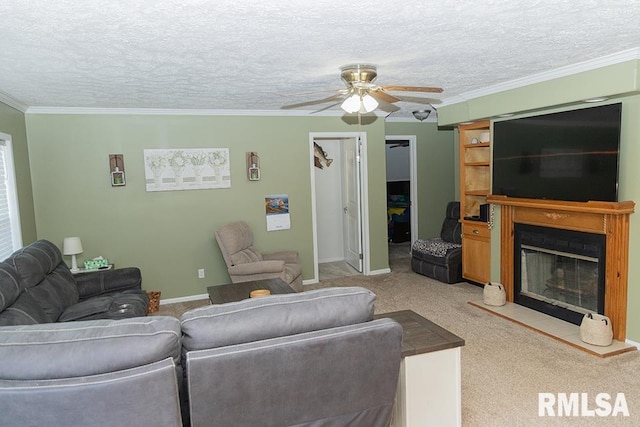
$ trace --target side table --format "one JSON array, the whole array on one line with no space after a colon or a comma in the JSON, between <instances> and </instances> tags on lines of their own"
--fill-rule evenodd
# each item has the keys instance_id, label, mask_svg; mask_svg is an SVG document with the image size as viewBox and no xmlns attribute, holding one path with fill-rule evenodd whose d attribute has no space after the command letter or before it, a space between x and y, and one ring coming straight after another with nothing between
<instances>
[{"instance_id":1,"label":"side table","mask_svg":"<svg viewBox=\"0 0 640 427\"><path fill-rule=\"evenodd\" d=\"M391 424L394 427L453 426L461 426L461 348L464 344L464 340L416 313L409 310L379 314L374 318L390 318L396 320L403 328L402 357L398 386Z\"/></svg>"}]
</instances>

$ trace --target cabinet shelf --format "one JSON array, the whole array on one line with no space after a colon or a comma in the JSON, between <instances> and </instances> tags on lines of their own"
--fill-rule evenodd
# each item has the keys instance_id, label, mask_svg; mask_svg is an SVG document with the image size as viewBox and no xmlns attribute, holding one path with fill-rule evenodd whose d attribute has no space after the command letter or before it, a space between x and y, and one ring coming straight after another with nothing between
<instances>
[{"instance_id":1,"label":"cabinet shelf","mask_svg":"<svg viewBox=\"0 0 640 427\"><path fill-rule=\"evenodd\" d=\"M490 194L491 172L491 148L490 121L482 121L458 127L460 146L460 205L462 229L462 274L465 279L479 283L487 283L490 279L490 273L491 233L486 222L480 221L465 220L464 218L479 218L481 206L487 203L487 198ZM479 142L480 139L487 140L490 142ZM477 143L471 144L474 139Z\"/></svg>"}]
</instances>

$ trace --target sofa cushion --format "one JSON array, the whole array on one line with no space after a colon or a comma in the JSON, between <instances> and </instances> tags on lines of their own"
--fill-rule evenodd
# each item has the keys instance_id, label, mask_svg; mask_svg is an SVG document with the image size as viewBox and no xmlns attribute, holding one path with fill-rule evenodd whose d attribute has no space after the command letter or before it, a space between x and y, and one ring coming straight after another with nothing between
<instances>
[{"instance_id":1,"label":"sofa cushion","mask_svg":"<svg viewBox=\"0 0 640 427\"><path fill-rule=\"evenodd\" d=\"M460 214L460 202L448 202L446 209L445 218L442 225L440 237L444 241L458 244L462 244L461 233L461 223L459 222Z\"/></svg>"},{"instance_id":2,"label":"sofa cushion","mask_svg":"<svg viewBox=\"0 0 640 427\"><path fill-rule=\"evenodd\" d=\"M13 304L0 313L0 326L19 325L30 325L48 322L48 318L38 302L29 294L23 291Z\"/></svg>"},{"instance_id":3,"label":"sofa cushion","mask_svg":"<svg viewBox=\"0 0 640 427\"><path fill-rule=\"evenodd\" d=\"M23 289L19 281L19 278L15 269L5 262L1 262L0 265L0 311L1 311L13 304L21 293Z\"/></svg>"},{"instance_id":4,"label":"sofa cushion","mask_svg":"<svg viewBox=\"0 0 640 427\"><path fill-rule=\"evenodd\" d=\"M177 318L165 316L153 316L114 320L100 320L20 326L7 326L0 329L0 379L19 380L57 379L100 374L131 368L151 363L171 357L177 366L180 361L180 326Z\"/></svg>"},{"instance_id":5,"label":"sofa cushion","mask_svg":"<svg viewBox=\"0 0 640 427\"><path fill-rule=\"evenodd\" d=\"M41 282L44 276L55 270L62 261L62 255L59 249L52 243L46 240L39 240L13 253L7 260L16 270L21 280L26 288L34 286Z\"/></svg>"},{"instance_id":6,"label":"sofa cushion","mask_svg":"<svg viewBox=\"0 0 640 427\"><path fill-rule=\"evenodd\" d=\"M368 321L373 318L376 295L367 289L357 287L329 288L292 294L274 295L267 297L248 299L237 302L203 307L186 312L181 318L183 337L183 346L185 350L197 350L224 346L296 334Z\"/></svg>"},{"instance_id":7,"label":"sofa cushion","mask_svg":"<svg viewBox=\"0 0 640 427\"><path fill-rule=\"evenodd\" d=\"M47 316L48 322L55 322L65 309L78 302L79 298L78 290L71 273L65 266L64 268L58 268L45 276L40 283L34 286L26 288L24 292L32 295L39 304Z\"/></svg>"},{"instance_id":8,"label":"sofa cushion","mask_svg":"<svg viewBox=\"0 0 640 427\"><path fill-rule=\"evenodd\" d=\"M262 254L255 247L251 246L247 248L237 252L230 255L230 258L234 266L235 265L249 263L258 262L263 260Z\"/></svg>"},{"instance_id":9,"label":"sofa cushion","mask_svg":"<svg viewBox=\"0 0 640 427\"><path fill-rule=\"evenodd\" d=\"M60 251L54 244L46 240L40 240L13 253L6 262L12 266L17 273L25 292L30 293L39 304L47 316L47 322L55 322L65 309L78 301L79 296L75 279L62 259Z\"/></svg>"}]
</instances>

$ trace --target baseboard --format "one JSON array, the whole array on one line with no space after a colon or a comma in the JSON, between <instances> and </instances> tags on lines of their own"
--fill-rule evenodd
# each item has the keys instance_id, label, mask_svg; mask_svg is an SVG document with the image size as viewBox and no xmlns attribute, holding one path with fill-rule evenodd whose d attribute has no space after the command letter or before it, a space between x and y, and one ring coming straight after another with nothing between
<instances>
[{"instance_id":1,"label":"baseboard","mask_svg":"<svg viewBox=\"0 0 640 427\"><path fill-rule=\"evenodd\" d=\"M630 345L634 346L640 350L640 343L638 343L628 339L626 339L625 342Z\"/></svg>"},{"instance_id":2,"label":"baseboard","mask_svg":"<svg viewBox=\"0 0 640 427\"><path fill-rule=\"evenodd\" d=\"M374 270L370 271L368 275L375 275L386 274L391 273L391 272L390 268L384 268L386 269Z\"/></svg>"},{"instance_id":3,"label":"baseboard","mask_svg":"<svg viewBox=\"0 0 640 427\"><path fill-rule=\"evenodd\" d=\"M318 259L318 264L334 262L345 261L345 258L343 257L336 257L334 258L330 258L319 260Z\"/></svg>"},{"instance_id":4,"label":"baseboard","mask_svg":"<svg viewBox=\"0 0 640 427\"><path fill-rule=\"evenodd\" d=\"M209 298L209 294L201 294L199 295L195 295L175 298L163 299L160 300L160 305L185 302L200 300Z\"/></svg>"}]
</instances>

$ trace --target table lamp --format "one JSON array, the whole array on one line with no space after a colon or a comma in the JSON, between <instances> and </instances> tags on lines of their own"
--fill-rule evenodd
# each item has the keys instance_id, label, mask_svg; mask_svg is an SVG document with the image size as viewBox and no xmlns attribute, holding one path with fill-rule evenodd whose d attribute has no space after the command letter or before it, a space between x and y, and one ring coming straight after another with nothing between
<instances>
[{"instance_id":1,"label":"table lamp","mask_svg":"<svg viewBox=\"0 0 640 427\"><path fill-rule=\"evenodd\" d=\"M82 254L83 250L81 241L79 237L68 237L64 238L63 247L63 255L72 255L72 261L71 272L78 272L79 270L77 265L76 254Z\"/></svg>"}]
</instances>

